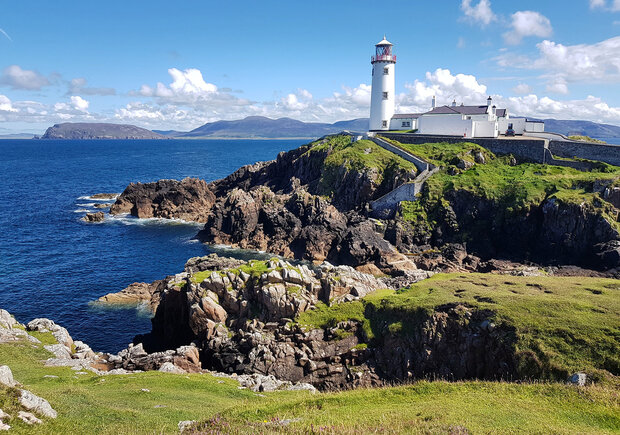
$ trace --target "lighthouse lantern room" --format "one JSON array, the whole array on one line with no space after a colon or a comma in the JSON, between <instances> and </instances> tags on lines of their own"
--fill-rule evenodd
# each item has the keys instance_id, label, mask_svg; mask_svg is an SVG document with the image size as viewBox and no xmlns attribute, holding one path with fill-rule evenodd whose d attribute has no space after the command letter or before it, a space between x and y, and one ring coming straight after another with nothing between
<instances>
[{"instance_id":1,"label":"lighthouse lantern room","mask_svg":"<svg viewBox=\"0 0 620 435\"><path fill-rule=\"evenodd\" d=\"M383 40L376 44L376 51L375 55L371 57L372 71L372 82L371 99L370 122L369 128L371 131L380 130L388 130L392 118L395 110L395 69L396 57L392 51L393 44L386 40L385 35Z\"/></svg>"}]
</instances>

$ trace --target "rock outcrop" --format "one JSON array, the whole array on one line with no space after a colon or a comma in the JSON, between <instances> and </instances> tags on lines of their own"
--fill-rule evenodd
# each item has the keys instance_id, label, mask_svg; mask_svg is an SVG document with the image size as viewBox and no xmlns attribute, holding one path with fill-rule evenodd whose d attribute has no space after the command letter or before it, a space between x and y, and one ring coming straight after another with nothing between
<instances>
[{"instance_id":1,"label":"rock outcrop","mask_svg":"<svg viewBox=\"0 0 620 435\"><path fill-rule=\"evenodd\" d=\"M188 221L205 222L209 212L215 200L215 197L205 181L193 178L187 178L181 181L171 180L162 180L152 183L131 183L110 208L110 213L114 215L128 213L139 218L153 218L180 219Z\"/></svg>"},{"instance_id":2,"label":"rock outcrop","mask_svg":"<svg viewBox=\"0 0 620 435\"><path fill-rule=\"evenodd\" d=\"M369 203L417 176L398 164L378 170L371 165L353 164L346 158L339 164L334 164L331 156L340 155L350 137L334 135L279 155L275 160L244 166L227 177L207 184L198 180L164 180L154 183L130 185L111 208L111 214L128 213L140 217L178 218L206 223L197 236L203 242L266 251L289 258L369 268L374 267L387 274L402 274L416 269L416 255L426 251L440 249L447 244L466 244L468 252L484 260L500 258L518 262L533 261L544 265L575 264L583 267L611 269L620 268L620 257L608 243L620 239L620 235L612 221L618 214L618 188L610 187L611 180L602 178L593 183L597 201L610 205L608 212L587 202L576 204L559 200L552 195L537 203L515 208L505 199L491 199L464 189L448 189L439 202L435 197L432 209L424 210L426 218L413 222L405 219L402 207L386 219L369 219ZM478 165L487 165L493 158L491 154L478 150L448 162L447 174L458 176Z\"/></svg>"},{"instance_id":3,"label":"rock outcrop","mask_svg":"<svg viewBox=\"0 0 620 435\"><path fill-rule=\"evenodd\" d=\"M161 290L163 290L161 286L162 281L156 281L152 283L141 283L137 282L131 284L127 287L119 292L106 294L97 300L102 303L124 305L122 304L134 305L142 303L146 304L150 311L154 312L159 303Z\"/></svg>"},{"instance_id":4,"label":"rock outcrop","mask_svg":"<svg viewBox=\"0 0 620 435\"><path fill-rule=\"evenodd\" d=\"M105 216L103 212L96 212L94 213L87 213L82 219L83 221L91 223L103 222L105 220Z\"/></svg>"},{"instance_id":5,"label":"rock outcrop","mask_svg":"<svg viewBox=\"0 0 620 435\"><path fill-rule=\"evenodd\" d=\"M307 329L293 322L300 314L324 304L351 303L378 289L390 287L390 279L377 278L345 266L334 267L328 264L312 269L304 265L295 266L283 260L243 263L230 259L221 259L222 264L233 264L233 269L218 267L219 257L211 256L192 259L182 273L166 278L150 335L136 337L135 344L120 355L128 368L161 369L190 344L197 357L193 363L207 369L230 374L272 376L282 381L312 385L324 390L381 385L429 376L437 376L448 379L483 378L487 379L510 378L516 375L512 330L494 325L489 319L493 313L473 310L463 305L441 307L433 312L422 311L413 316L386 308L364 314L375 336L372 347L367 345L369 339L362 319L342 321L324 328ZM428 276L427 272L419 271L403 284L407 285Z\"/></svg>"}]
</instances>

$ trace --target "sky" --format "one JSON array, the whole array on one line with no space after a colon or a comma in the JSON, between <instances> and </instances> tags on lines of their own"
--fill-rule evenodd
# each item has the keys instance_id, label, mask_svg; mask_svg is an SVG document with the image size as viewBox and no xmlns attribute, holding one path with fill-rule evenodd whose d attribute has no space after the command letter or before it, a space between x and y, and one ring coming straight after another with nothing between
<instances>
[{"instance_id":1,"label":"sky","mask_svg":"<svg viewBox=\"0 0 620 435\"><path fill-rule=\"evenodd\" d=\"M489 94L499 107L506 107L511 114L540 118L577 119L620 125L620 0L521 0L517 2L482 0L433 0L385 1L347 0L302 2L278 0L244 1L176 0L125 1L0 0L0 134L23 132L42 134L49 125L62 122L111 122L132 124L151 129L186 131L219 119L240 119L248 116L289 117L305 121L332 122L369 116L371 72L370 57L383 34L395 45L397 113L428 111L434 94L439 103L484 104Z\"/></svg>"}]
</instances>

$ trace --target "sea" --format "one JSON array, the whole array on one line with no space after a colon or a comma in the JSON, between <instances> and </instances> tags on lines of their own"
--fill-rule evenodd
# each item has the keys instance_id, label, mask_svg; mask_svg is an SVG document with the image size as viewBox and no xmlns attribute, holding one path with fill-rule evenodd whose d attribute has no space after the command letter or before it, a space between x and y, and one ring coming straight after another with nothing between
<instances>
[{"instance_id":1,"label":"sea","mask_svg":"<svg viewBox=\"0 0 620 435\"><path fill-rule=\"evenodd\" d=\"M94 141L70 140L0 140L0 307L10 312L22 323L41 317L49 318L67 328L74 339L86 342L96 351L116 352L127 346L135 335L151 331L150 313L141 307L109 306L95 302L102 295L119 291L134 282L150 282L181 271L189 258L215 252L245 258L260 254L204 245L193 239L201 224L155 219L138 219L130 216L108 217L103 223L89 224L80 220L86 213L96 211L95 204L109 201L93 200L92 195L99 193L120 193L129 183L197 177L210 181L224 177L243 165L276 158L279 152L296 148L309 140L172 140L116 140Z\"/></svg>"}]
</instances>

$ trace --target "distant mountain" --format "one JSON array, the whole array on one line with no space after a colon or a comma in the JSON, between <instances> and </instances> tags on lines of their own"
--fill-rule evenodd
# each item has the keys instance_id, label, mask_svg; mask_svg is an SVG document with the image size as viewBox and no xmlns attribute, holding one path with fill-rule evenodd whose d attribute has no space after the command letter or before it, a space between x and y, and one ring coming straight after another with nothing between
<instances>
[{"instance_id":1,"label":"distant mountain","mask_svg":"<svg viewBox=\"0 0 620 435\"><path fill-rule=\"evenodd\" d=\"M357 131L368 131L368 119L357 119L346 121L340 121L332 124L326 123L307 123L289 118L272 119L260 116L251 116L241 120L227 121L220 121L208 123L189 132L172 135L176 137L190 138L207 137L234 138L313 138L346 130Z\"/></svg>"},{"instance_id":2,"label":"distant mountain","mask_svg":"<svg viewBox=\"0 0 620 435\"><path fill-rule=\"evenodd\" d=\"M61 123L48 128L41 139L165 139L166 137L162 135L143 128L132 125L115 124L105 123Z\"/></svg>"},{"instance_id":3,"label":"distant mountain","mask_svg":"<svg viewBox=\"0 0 620 435\"><path fill-rule=\"evenodd\" d=\"M553 132L568 135L581 135L599 138L620 138L620 126L605 124L601 124L589 121L575 120L566 120L544 119L545 125L545 131Z\"/></svg>"}]
</instances>

